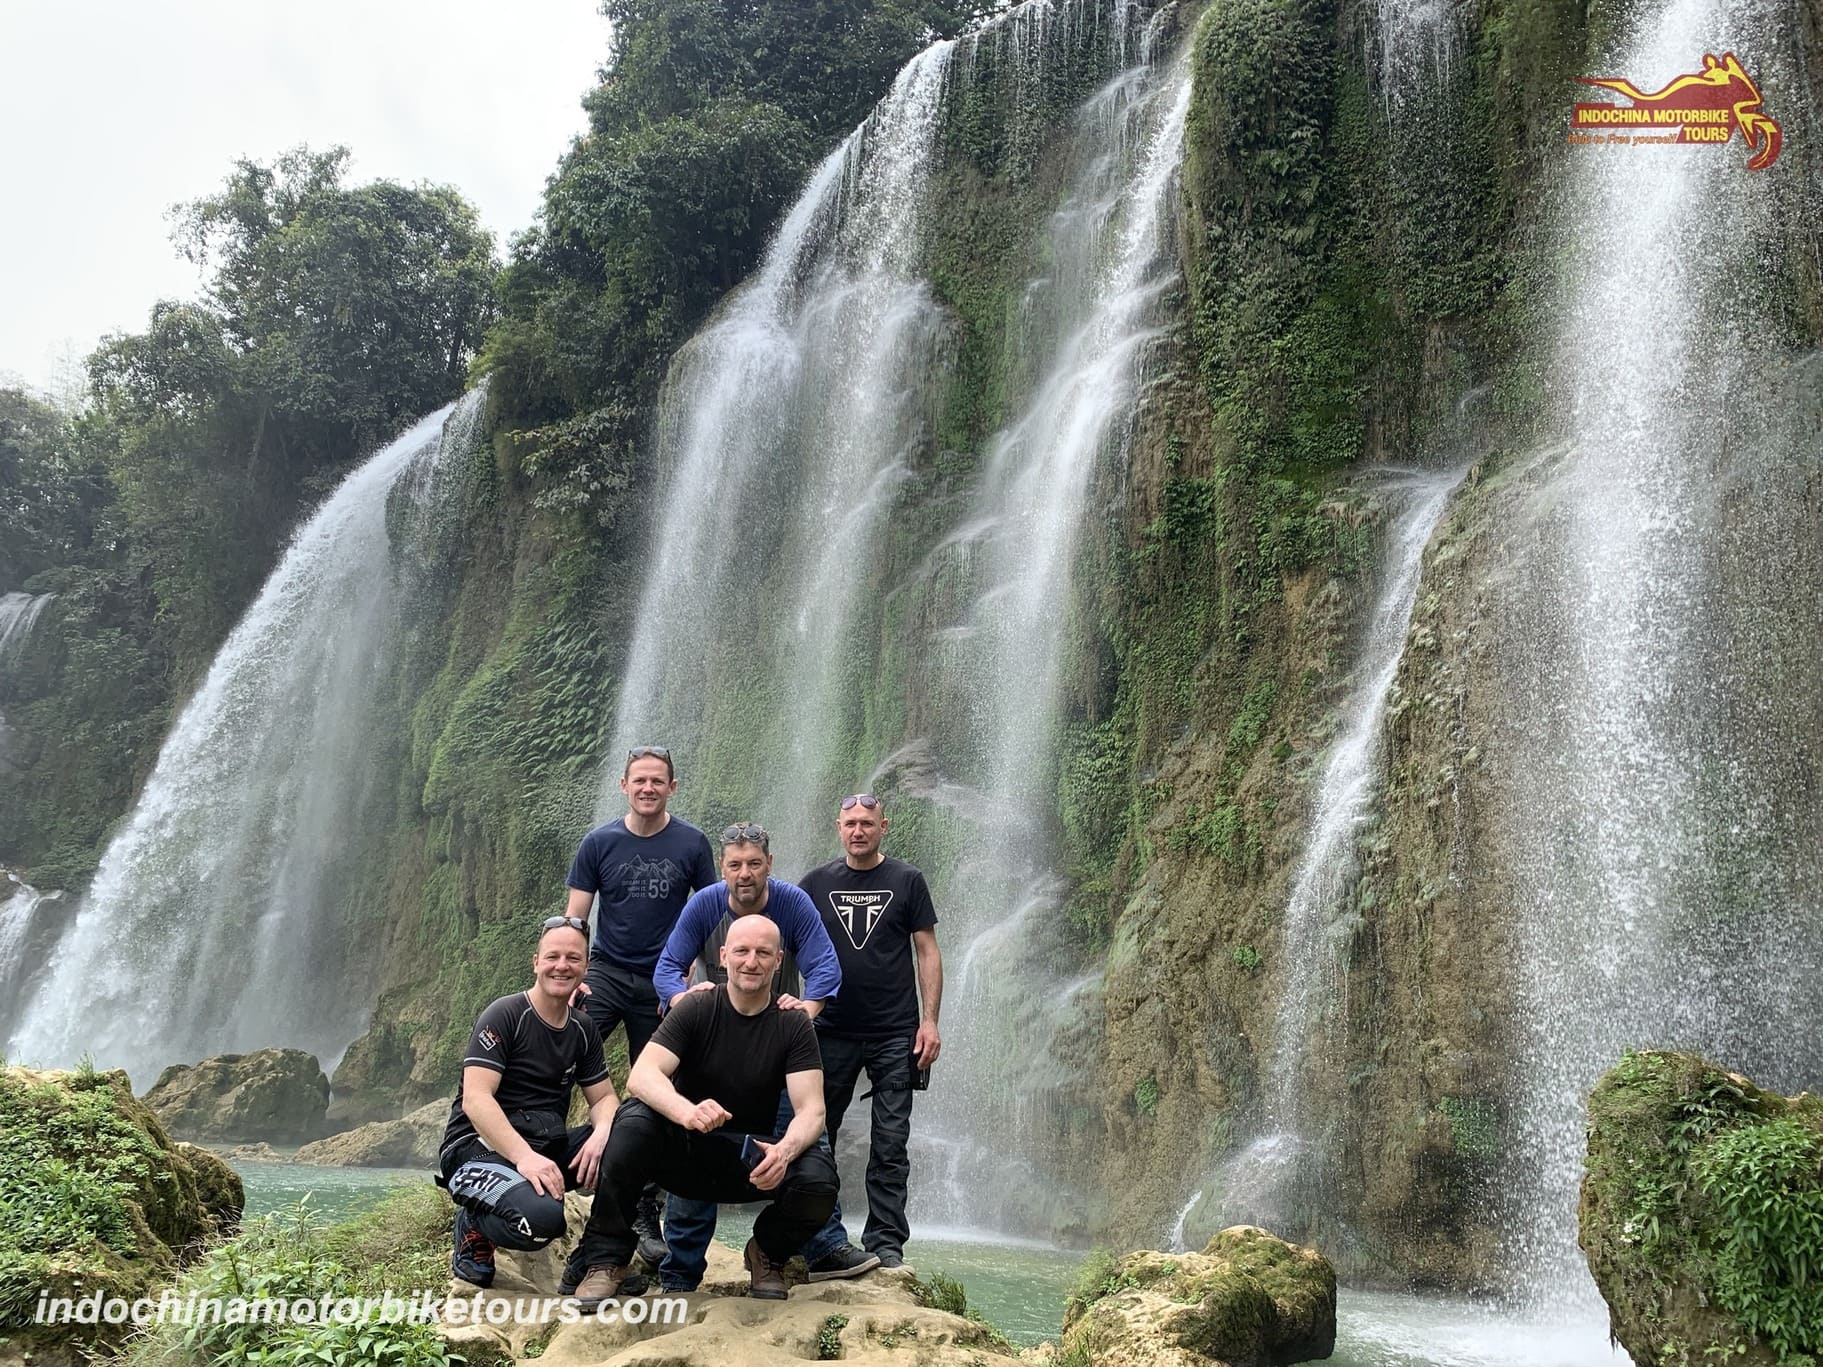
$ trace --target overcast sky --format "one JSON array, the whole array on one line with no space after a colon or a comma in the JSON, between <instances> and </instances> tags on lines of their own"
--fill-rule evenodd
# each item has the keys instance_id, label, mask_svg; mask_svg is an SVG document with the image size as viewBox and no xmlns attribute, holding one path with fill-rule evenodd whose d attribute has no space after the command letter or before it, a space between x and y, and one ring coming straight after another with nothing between
<instances>
[{"instance_id":1,"label":"overcast sky","mask_svg":"<svg viewBox=\"0 0 1823 1367\"><path fill-rule=\"evenodd\" d=\"M0 0L0 129L4 130L5 209L0 214L0 378L51 388L107 331L142 329L155 299L194 295L199 278L169 244L168 207L216 189L236 156L268 161L295 144L346 144L354 151L352 178L452 183L474 203L504 252L508 233L530 225L549 171L585 122L579 102L608 53L608 26L593 0L303 0Z\"/></svg>"}]
</instances>

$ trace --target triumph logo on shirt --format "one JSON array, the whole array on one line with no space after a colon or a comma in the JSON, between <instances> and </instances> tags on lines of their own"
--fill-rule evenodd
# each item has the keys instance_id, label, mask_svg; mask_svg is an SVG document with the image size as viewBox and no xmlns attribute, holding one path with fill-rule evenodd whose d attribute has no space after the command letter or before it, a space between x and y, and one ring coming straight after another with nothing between
<instances>
[{"instance_id":1,"label":"triumph logo on shirt","mask_svg":"<svg viewBox=\"0 0 1823 1367\"><path fill-rule=\"evenodd\" d=\"M864 948L892 899L893 893L889 890L860 892L830 892L830 897L833 911L842 924L853 946L858 950Z\"/></svg>"}]
</instances>

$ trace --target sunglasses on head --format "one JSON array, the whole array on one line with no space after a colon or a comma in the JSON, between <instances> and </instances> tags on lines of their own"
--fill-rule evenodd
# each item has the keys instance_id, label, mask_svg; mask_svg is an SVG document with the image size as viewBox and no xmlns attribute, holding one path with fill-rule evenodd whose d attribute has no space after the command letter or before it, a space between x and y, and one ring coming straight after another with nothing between
<instances>
[{"instance_id":1,"label":"sunglasses on head","mask_svg":"<svg viewBox=\"0 0 1823 1367\"><path fill-rule=\"evenodd\" d=\"M543 920L540 933L562 927L567 927L587 935L588 929L586 920L580 918L564 915L556 915Z\"/></svg>"},{"instance_id":2,"label":"sunglasses on head","mask_svg":"<svg viewBox=\"0 0 1823 1367\"><path fill-rule=\"evenodd\" d=\"M858 805L866 810L874 810L881 806L880 800L872 794L856 794L844 798L840 804L840 810L847 811Z\"/></svg>"},{"instance_id":3,"label":"sunglasses on head","mask_svg":"<svg viewBox=\"0 0 1823 1367\"><path fill-rule=\"evenodd\" d=\"M768 832L757 823L738 823L727 826L722 833L722 844L753 843L765 846L769 840Z\"/></svg>"},{"instance_id":4,"label":"sunglasses on head","mask_svg":"<svg viewBox=\"0 0 1823 1367\"><path fill-rule=\"evenodd\" d=\"M670 752L666 747L652 746L637 746L630 749L627 753L627 762L630 763L636 760L648 757L670 762L672 757Z\"/></svg>"}]
</instances>

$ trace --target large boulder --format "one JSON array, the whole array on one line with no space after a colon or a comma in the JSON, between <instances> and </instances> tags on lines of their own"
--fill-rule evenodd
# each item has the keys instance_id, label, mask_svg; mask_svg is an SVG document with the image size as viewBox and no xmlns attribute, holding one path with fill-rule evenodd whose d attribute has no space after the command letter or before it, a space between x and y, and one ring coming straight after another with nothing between
<instances>
[{"instance_id":1,"label":"large boulder","mask_svg":"<svg viewBox=\"0 0 1823 1367\"><path fill-rule=\"evenodd\" d=\"M0 1067L0 1150L6 1153L5 1220L0 1221L0 1342L40 1364L82 1361L83 1352L121 1337L125 1328L106 1324L29 1325L41 1291L53 1298L119 1297L129 1301L151 1293L175 1276L181 1264L240 1221L243 1196L240 1179L214 1155L171 1140L154 1114L133 1096L125 1072L49 1072Z\"/></svg>"},{"instance_id":2,"label":"large boulder","mask_svg":"<svg viewBox=\"0 0 1823 1367\"><path fill-rule=\"evenodd\" d=\"M322 1134L330 1084L315 1056L296 1049L267 1048L248 1054L221 1055L193 1065L173 1065L165 1069L143 1099L171 1131L194 1141L206 1143L270 1142L299 1143Z\"/></svg>"},{"instance_id":3,"label":"large boulder","mask_svg":"<svg viewBox=\"0 0 1823 1367\"><path fill-rule=\"evenodd\" d=\"M326 1166L373 1167L434 1167L450 1113L450 1102L441 1099L428 1104L398 1120L372 1122L302 1146L294 1157L297 1163Z\"/></svg>"},{"instance_id":4,"label":"large boulder","mask_svg":"<svg viewBox=\"0 0 1823 1367\"><path fill-rule=\"evenodd\" d=\"M1638 1363L1726 1361L1731 1364L1770 1364L1823 1355L1823 1099L1805 1094L1790 1099L1688 1053L1632 1052L1599 1080L1589 1099L1586 1166L1579 1204L1579 1239L1598 1287L1609 1305L1611 1335Z\"/></svg>"},{"instance_id":5,"label":"large boulder","mask_svg":"<svg viewBox=\"0 0 1823 1367\"><path fill-rule=\"evenodd\" d=\"M1127 1255L1098 1271L1066 1309L1062 1357L1103 1367L1268 1367L1326 1358L1333 1352L1336 1328L1336 1277L1330 1262L1315 1250L1292 1245L1257 1227L1235 1226L1214 1235L1202 1252L1173 1255L1144 1251Z\"/></svg>"},{"instance_id":6,"label":"large boulder","mask_svg":"<svg viewBox=\"0 0 1823 1367\"><path fill-rule=\"evenodd\" d=\"M535 1255L499 1254L495 1286L485 1293L452 1281L452 1304L445 1304L443 1337L470 1367L499 1367L531 1357L558 1367L648 1367L660 1363L681 1367L799 1367L806 1361L835 1359L908 1367L1001 1367L1022 1360L1019 1352L988 1324L932 1306L930 1292L907 1271L877 1271L855 1280L793 1285L785 1302L752 1300L739 1253L716 1241L710 1245L708 1266L700 1292L678 1298L653 1290L629 1317L588 1318L565 1324L560 1303L550 1298L563 1264L563 1250L579 1236L589 1208L588 1197L569 1197L570 1237Z\"/></svg>"}]
</instances>

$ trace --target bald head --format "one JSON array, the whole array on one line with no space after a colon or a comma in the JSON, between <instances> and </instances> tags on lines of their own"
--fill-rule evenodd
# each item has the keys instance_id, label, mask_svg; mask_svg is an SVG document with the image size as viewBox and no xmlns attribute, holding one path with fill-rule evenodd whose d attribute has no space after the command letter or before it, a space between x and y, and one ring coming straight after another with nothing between
<instances>
[{"instance_id":1,"label":"bald head","mask_svg":"<svg viewBox=\"0 0 1823 1367\"><path fill-rule=\"evenodd\" d=\"M736 917L720 950L720 963L727 973L730 997L739 1010L749 1011L763 1007L769 998L773 981L781 956L779 927L763 913Z\"/></svg>"}]
</instances>

